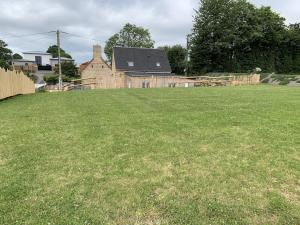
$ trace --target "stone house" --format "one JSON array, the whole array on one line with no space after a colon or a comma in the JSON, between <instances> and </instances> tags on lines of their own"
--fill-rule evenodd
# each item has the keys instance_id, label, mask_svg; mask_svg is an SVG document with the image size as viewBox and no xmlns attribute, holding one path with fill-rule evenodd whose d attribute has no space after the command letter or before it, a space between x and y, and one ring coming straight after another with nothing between
<instances>
[{"instance_id":1,"label":"stone house","mask_svg":"<svg viewBox=\"0 0 300 225\"><path fill-rule=\"evenodd\" d=\"M102 89L117 88L152 88L175 87L177 83L181 83L182 79L171 72L171 68L166 54L164 50L158 49L134 48L130 48L116 47L113 49L112 66L108 65L101 56L101 47L97 44L93 49L93 59L89 62L85 63L80 66L81 70L82 83L85 87Z\"/></svg>"},{"instance_id":2,"label":"stone house","mask_svg":"<svg viewBox=\"0 0 300 225\"><path fill-rule=\"evenodd\" d=\"M164 50L158 49L136 48L131 48L115 47L113 50L112 71L114 75L120 79L120 86L124 88L154 88L175 87L177 81L179 77L172 73L169 61L167 55Z\"/></svg>"}]
</instances>

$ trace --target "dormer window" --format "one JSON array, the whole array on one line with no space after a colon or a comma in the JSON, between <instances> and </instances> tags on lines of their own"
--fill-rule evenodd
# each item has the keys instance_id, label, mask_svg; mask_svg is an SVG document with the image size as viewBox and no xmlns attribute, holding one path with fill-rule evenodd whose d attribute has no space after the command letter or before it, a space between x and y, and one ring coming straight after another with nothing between
<instances>
[{"instance_id":1,"label":"dormer window","mask_svg":"<svg viewBox=\"0 0 300 225\"><path fill-rule=\"evenodd\" d=\"M128 62L128 66L130 67L134 67L134 62L130 61L132 62Z\"/></svg>"},{"instance_id":2,"label":"dormer window","mask_svg":"<svg viewBox=\"0 0 300 225\"><path fill-rule=\"evenodd\" d=\"M156 65L158 67L162 66L161 65L160 62L157 62Z\"/></svg>"}]
</instances>

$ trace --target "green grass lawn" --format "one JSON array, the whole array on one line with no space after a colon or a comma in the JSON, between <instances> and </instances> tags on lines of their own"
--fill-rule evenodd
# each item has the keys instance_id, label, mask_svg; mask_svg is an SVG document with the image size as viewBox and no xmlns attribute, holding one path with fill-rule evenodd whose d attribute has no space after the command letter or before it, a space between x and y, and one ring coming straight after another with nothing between
<instances>
[{"instance_id":1,"label":"green grass lawn","mask_svg":"<svg viewBox=\"0 0 300 225\"><path fill-rule=\"evenodd\" d=\"M184 89L110 90L39 94L17 97L0 102L0 224L39 224L43 225L64 224L249 224L300 224L300 88L256 86L254 87L239 87Z\"/></svg>"}]
</instances>

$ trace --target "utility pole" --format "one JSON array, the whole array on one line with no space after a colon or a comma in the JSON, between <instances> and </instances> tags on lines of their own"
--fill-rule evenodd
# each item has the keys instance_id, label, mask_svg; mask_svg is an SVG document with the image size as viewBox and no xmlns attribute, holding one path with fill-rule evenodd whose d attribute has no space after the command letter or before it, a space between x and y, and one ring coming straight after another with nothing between
<instances>
[{"instance_id":1,"label":"utility pole","mask_svg":"<svg viewBox=\"0 0 300 225\"><path fill-rule=\"evenodd\" d=\"M187 37L186 53L186 60L185 65L186 63L185 67L186 65L185 72L185 76L189 75L188 74L189 60L189 55L190 41L191 34L188 34Z\"/></svg>"},{"instance_id":2,"label":"utility pole","mask_svg":"<svg viewBox=\"0 0 300 225\"><path fill-rule=\"evenodd\" d=\"M61 31L57 30L57 39L58 55L58 61L59 77L59 90L62 91L62 77L61 62L61 55L60 48L61 50L60 45L60 32Z\"/></svg>"}]
</instances>

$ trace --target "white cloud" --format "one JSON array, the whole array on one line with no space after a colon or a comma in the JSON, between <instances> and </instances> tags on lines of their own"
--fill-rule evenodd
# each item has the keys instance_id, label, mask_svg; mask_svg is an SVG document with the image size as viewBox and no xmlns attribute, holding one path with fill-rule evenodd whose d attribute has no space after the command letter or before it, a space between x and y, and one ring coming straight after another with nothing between
<instances>
[{"instance_id":1,"label":"white cloud","mask_svg":"<svg viewBox=\"0 0 300 225\"><path fill-rule=\"evenodd\" d=\"M186 36L192 29L193 21L194 9L198 8L198 4L199 0L146 0L84 0L41 0L37 1L33 0L17 0L11 1L1 0L0 3L1 12L0 17L0 39L4 39L14 51L19 52L31 50L46 50L50 44L55 44L55 34L42 35L23 38L8 38L9 34L14 34L18 35L34 33L59 29L71 33L99 40L100 44L104 46L106 40L113 34L119 31L125 23L130 22L149 29L157 45L176 44L178 43L184 45ZM91 47L95 41L62 35L62 47L73 55L78 63L89 60L91 55ZM297 22L300 11L297 0L276 1L272 0L251 0L257 5L271 5L275 11L279 12L283 16L287 18L287 23Z\"/></svg>"}]
</instances>

